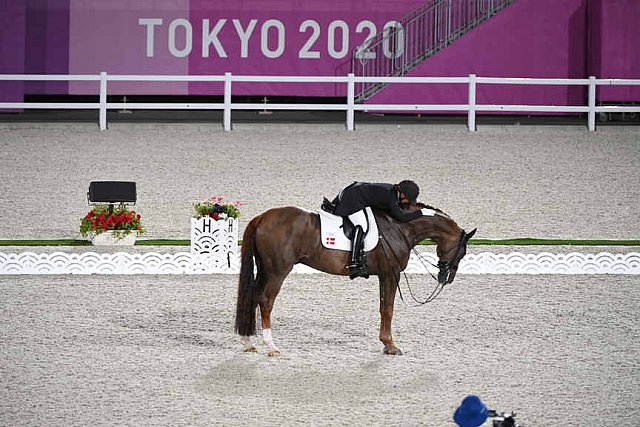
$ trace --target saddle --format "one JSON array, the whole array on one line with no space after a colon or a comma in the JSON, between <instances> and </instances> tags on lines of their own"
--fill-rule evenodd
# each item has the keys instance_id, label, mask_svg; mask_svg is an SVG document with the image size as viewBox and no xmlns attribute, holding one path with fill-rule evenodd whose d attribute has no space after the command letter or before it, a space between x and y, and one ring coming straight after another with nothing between
<instances>
[{"instance_id":1,"label":"saddle","mask_svg":"<svg viewBox=\"0 0 640 427\"><path fill-rule=\"evenodd\" d=\"M321 239L324 248L351 251L351 242L355 228L352 222L347 217L343 217L333 214L335 206L332 202L325 198L318 213L320 218L321 228ZM378 227L371 208L367 207L365 210L369 224L369 229L364 238L364 252L370 251L376 247L379 240Z\"/></svg>"}]
</instances>

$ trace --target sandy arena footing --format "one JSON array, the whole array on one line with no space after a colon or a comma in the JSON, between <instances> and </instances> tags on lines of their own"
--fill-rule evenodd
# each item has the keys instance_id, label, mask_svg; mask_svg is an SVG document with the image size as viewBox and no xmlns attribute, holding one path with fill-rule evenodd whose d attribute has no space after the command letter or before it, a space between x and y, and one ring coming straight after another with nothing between
<instances>
[{"instance_id":1,"label":"sandy arena footing","mask_svg":"<svg viewBox=\"0 0 640 427\"><path fill-rule=\"evenodd\" d=\"M0 341L0 424L25 426L336 425L343 424L453 426L452 414L466 394L477 394L493 409L518 412L517 420L527 426L555 425L578 426L608 425L635 427L640 399L640 276L459 275L435 302L421 307L397 299L393 334L404 356L384 356L378 337L378 285L375 278L353 280L321 274L290 276L285 282L272 316L274 338L284 355L269 359L261 345L257 354L245 354L233 328L237 275L0 276ZM86 194L90 180L130 180L138 183L138 205L150 238L188 239L192 203L216 194L244 202L241 224L270 207L290 204L315 210L324 196L332 196L353 180L392 182L410 177L422 186L422 200L444 210L466 229L478 227L478 238L542 237L546 238L639 239L638 201L640 197L640 127L603 127L591 134L583 127L541 126L481 126L475 134L458 125L364 125L349 133L340 125L238 124L227 134L218 125L114 123L101 133L94 124L0 123L0 239L77 238L80 218L87 212ZM409 284L418 298L428 296L435 284L428 276L409 274ZM639 251L633 247L591 249L624 253ZM521 251L534 254L550 248L528 247ZM490 248L501 254L522 248ZM469 254L487 251L487 247L470 247ZM550 252L568 252L577 248L555 248ZM28 248L46 253L57 248ZM408 300L408 289L403 277L402 290Z\"/></svg>"}]
</instances>

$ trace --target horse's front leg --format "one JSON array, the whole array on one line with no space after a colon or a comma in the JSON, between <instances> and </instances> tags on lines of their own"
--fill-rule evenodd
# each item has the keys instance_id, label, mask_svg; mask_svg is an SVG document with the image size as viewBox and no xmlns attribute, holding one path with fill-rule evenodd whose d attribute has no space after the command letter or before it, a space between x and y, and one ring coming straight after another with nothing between
<instances>
[{"instance_id":1,"label":"horse's front leg","mask_svg":"<svg viewBox=\"0 0 640 427\"><path fill-rule=\"evenodd\" d=\"M380 291L380 311L381 319L379 340L384 344L384 353L392 355L402 355L401 351L394 342L392 335L392 322L396 290L399 280L399 273L393 273L391 274L379 275Z\"/></svg>"}]
</instances>

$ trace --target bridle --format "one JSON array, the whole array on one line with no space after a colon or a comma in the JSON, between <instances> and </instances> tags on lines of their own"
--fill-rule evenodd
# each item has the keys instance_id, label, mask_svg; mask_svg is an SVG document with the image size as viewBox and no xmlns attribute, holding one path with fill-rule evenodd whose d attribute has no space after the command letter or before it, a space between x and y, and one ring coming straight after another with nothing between
<instances>
[{"instance_id":1,"label":"bridle","mask_svg":"<svg viewBox=\"0 0 640 427\"><path fill-rule=\"evenodd\" d=\"M447 284L446 280L449 276L454 262L459 260L460 253L465 242L465 231L462 230L456 251L452 261L439 260L436 265L423 259L414 247L412 250L420 262L430 275L436 282L436 286L430 295L423 301L418 300L415 296L407 277L406 272L403 272L409 293L414 302L420 306L433 301L437 298ZM427 268L427 264L439 269L439 276L444 274L445 281L441 284L437 277ZM405 303L398 281L398 287L397 287L401 300Z\"/></svg>"}]
</instances>

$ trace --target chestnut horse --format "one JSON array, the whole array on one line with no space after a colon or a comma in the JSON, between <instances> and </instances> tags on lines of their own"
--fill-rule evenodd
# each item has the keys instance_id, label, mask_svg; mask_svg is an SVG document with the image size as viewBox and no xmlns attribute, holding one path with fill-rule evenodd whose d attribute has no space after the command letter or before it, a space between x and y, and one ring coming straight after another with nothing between
<instances>
[{"instance_id":1,"label":"chestnut horse","mask_svg":"<svg viewBox=\"0 0 640 427\"><path fill-rule=\"evenodd\" d=\"M268 356L278 356L280 352L273 341L270 316L274 303L283 282L295 264L301 263L326 273L337 275L348 275L349 252L324 248L321 243L319 214L294 207L273 208L252 219L245 229L241 249L241 259L235 323L235 331L242 337L245 351L250 352L256 351L250 337L256 334L256 307L260 307L263 339L268 348ZM402 207L408 211L425 208L431 209L433 214L403 223L398 221L383 211L373 209L381 238L378 244L367 256L369 274L378 276L380 287L380 309L381 319L379 339L384 345L384 354L402 355L392 337L391 327L396 291L401 273L407 266L412 248L424 239L431 239L436 243L439 260L438 283L443 286L453 281L460 261L466 253L467 242L474 235L476 230L467 233L445 214L421 203ZM254 262L257 271L254 277Z\"/></svg>"}]
</instances>

